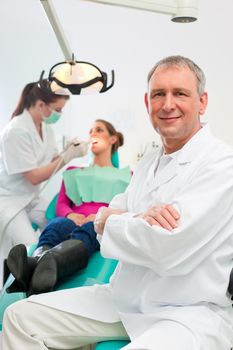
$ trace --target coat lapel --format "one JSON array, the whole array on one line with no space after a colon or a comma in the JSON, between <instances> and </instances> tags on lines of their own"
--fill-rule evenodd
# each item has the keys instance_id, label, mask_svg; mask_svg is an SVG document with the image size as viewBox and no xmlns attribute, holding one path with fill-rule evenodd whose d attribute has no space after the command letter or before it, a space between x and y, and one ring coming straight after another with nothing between
<instances>
[{"instance_id":1,"label":"coat lapel","mask_svg":"<svg viewBox=\"0 0 233 350\"><path fill-rule=\"evenodd\" d=\"M41 145L42 143L43 145L43 142L37 130L32 118L29 113L30 112L26 111L24 113L24 117L26 121L27 125L27 127L31 129L31 133L33 134L33 137L36 142ZM42 123L42 131L43 129L43 124L45 123Z\"/></svg>"},{"instance_id":2,"label":"coat lapel","mask_svg":"<svg viewBox=\"0 0 233 350\"><path fill-rule=\"evenodd\" d=\"M155 176L155 188L160 187L161 185L166 183L172 179L177 175L178 171L178 166L177 159L175 158L171 158L162 170L158 172L157 176ZM163 159L160 160L163 161Z\"/></svg>"},{"instance_id":3,"label":"coat lapel","mask_svg":"<svg viewBox=\"0 0 233 350\"><path fill-rule=\"evenodd\" d=\"M140 177L140 185L138 182L138 190L141 194L141 199L147 197L151 192L156 191L164 184L169 184L170 180L175 180L178 174L185 172L180 178L183 179L186 173L186 165L190 164L194 161L200 160L207 150L212 139L210 135L209 127L205 126L181 149L177 155L173 155L172 158L166 166L154 177L154 173L158 167L159 163L162 153L162 148L158 152L156 158L152 159L152 161L145 165L144 172L146 176L144 188L142 190L142 182Z\"/></svg>"}]
</instances>

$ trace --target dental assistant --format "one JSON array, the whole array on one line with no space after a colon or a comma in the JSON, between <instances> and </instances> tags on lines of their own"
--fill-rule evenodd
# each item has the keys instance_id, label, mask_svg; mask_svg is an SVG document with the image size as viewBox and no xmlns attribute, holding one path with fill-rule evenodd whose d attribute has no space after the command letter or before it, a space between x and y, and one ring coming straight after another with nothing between
<instances>
[{"instance_id":1,"label":"dental assistant","mask_svg":"<svg viewBox=\"0 0 233 350\"><path fill-rule=\"evenodd\" d=\"M69 98L69 95L56 95L39 86L37 82L27 84L22 91L19 101L10 121L0 135L0 248L0 286L2 282L3 261L7 256L10 249L15 245L19 243L23 243L29 245L37 241L38 237L32 227L32 223L36 223L41 230L46 225L45 212L48 202L39 196L39 192L40 184L51 176L55 170L65 165L72 157L78 155L73 153L68 155L63 153L59 156L53 132L50 124L55 122L60 118L62 110Z\"/></svg>"}]
</instances>

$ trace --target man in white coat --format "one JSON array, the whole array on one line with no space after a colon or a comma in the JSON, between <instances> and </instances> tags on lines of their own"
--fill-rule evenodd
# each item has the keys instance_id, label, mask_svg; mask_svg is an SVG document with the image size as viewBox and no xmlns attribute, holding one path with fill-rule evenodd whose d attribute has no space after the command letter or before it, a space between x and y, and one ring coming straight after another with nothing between
<instances>
[{"instance_id":1,"label":"man in white coat","mask_svg":"<svg viewBox=\"0 0 233 350\"><path fill-rule=\"evenodd\" d=\"M148 75L148 91L145 96L145 102L153 127L161 135L162 146L159 150L147 155L140 161L126 192L115 197L108 208L99 210L95 224L98 233L102 234L101 251L103 256L116 259L119 263L111 279L110 284L79 288L32 296L26 300L20 301L10 306L5 313L3 324L3 350L28 349L32 350L59 349L72 349L88 344L110 339L130 339L129 343L123 349L178 350L231 350L233 335L233 315L228 287L230 273L233 265L233 152L231 148L213 136L208 126L200 123L200 116L204 114L207 103L207 94L204 89L205 79L203 72L193 61L180 56L170 56L157 63Z\"/></svg>"}]
</instances>

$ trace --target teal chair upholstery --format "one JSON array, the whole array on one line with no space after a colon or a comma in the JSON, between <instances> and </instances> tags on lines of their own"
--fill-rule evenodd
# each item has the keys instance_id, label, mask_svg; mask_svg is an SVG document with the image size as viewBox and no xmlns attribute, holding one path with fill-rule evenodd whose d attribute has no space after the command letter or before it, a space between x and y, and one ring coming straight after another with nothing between
<instances>
[{"instance_id":1,"label":"teal chair upholstery","mask_svg":"<svg viewBox=\"0 0 233 350\"><path fill-rule=\"evenodd\" d=\"M56 217L56 205L58 197L58 194L56 194L51 201L46 211L46 214L45 215L47 220L49 221Z\"/></svg>"},{"instance_id":2,"label":"teal chair upholstery","mask_svg":"<svg viewBox=\"0 0 233 350\"><path fill-rule=\"evenodd\" d=\"M36 232L38 228L39 230L39 226L35 223L33 221L32 226L32 227Z\"/></svg>"},{"instance_id":3,"label":"teal chair upholstery","mask_svg":"<svg viewBox=\"0 0 233 350\"><path fill-rule=\"evenodd\" d=\"M122 341L107 341L101 342L96 345L95 350L117 350L121 349L130 342L126 341L120 340Z\"/></svg>"}]
</instances>

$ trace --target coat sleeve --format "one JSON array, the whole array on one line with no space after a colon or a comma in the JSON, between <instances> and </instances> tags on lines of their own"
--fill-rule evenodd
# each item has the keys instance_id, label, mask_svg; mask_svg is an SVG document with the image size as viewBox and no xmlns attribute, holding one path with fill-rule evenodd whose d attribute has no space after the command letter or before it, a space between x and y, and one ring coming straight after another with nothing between
<instances>
[{"instance_id":1,"label":"coat sleeve","mask_svg":"<svg viewBox=\"0 0 233 350\"><path fill-rule=\"evenodd\" d=\"M111 201L109 205L109 207L116 209L120 209L124 211L127 211L127 190L123 193L119 194L115 196L114 197Z\"/></svg>"},{"instance_id":2,"label":"coat sleeve","mask_svg":"<svg viewBox=\"0 0 233 350\"><path fill-rule=\"evenodd\" d=\"M194 269L207 257L233 235L233 163L232 159L226 159L216 164L211 164L200 171L189 181L184 185L182 189L173 199L171 204L175 206L180 213L181 217L178 228L170 232L158 226L151 226L143 219L134 217L132 213L128 213L120 215L113 215L108 218L102 240L101 249L103 256L113 258L123 262L151 268L158 274L162 276L175 275L183 275L188 273Z\"/></svg>"},{"instance_id":3,"label":"coat sleeve","mask_svg":"<svg viewBox=\"0 0 233 350\"><path fill-rule=\"evenodd\" d=\"M8 175L16 174L25 172L37 168L37 163L35 151L33 145L31 138L30 132L26 131L22 128L16 128L10 130L6 133L4 135L2 139L2 153L4 162Z\"/></svg>"}]
</instances>

